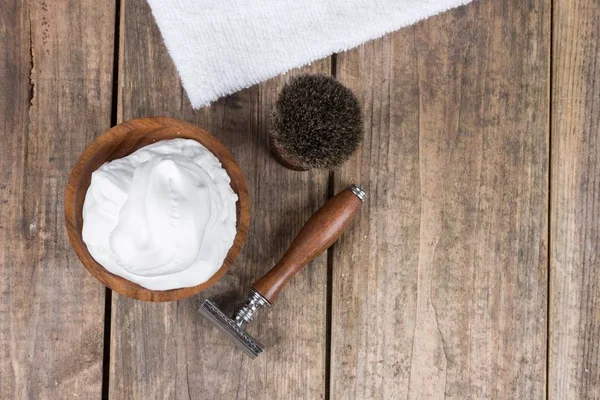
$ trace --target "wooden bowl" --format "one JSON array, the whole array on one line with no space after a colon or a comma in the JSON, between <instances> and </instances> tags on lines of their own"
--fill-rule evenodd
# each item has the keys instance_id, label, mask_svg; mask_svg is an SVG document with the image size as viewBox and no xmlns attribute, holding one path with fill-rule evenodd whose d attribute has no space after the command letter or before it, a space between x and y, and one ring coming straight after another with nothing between
<instances>
[{"instance_id":1,"label":"wooden bowl","mask_svg":"<svg viewBox=\"0 0 600 400\"><path fill-rule=\"evenodd\" d=\"M71 172L65 194L65 214L66 226L70 242L79 258L87 270L103 284L120 294L135 299L154 302L175 301L190 297L208 288L224 275L240 253L247 235L250 217L249 199L245 180L238 165L228 150L212 135L196 126L170 118L153 117L131 120L118 125L98 136L79 158ZM165 291L153 291L109 272L92 257L82 239L82 228L83 224L82 211L85 195L90 184L92 172L98 169L105 162L124 157L145 146L156 142L176 138L195 139L213 153L219 160L231 179L230 185L239 198L236 204L237 214L237 234L222 266L207 282L196 286Z\"/></svg>"}]
</instances>

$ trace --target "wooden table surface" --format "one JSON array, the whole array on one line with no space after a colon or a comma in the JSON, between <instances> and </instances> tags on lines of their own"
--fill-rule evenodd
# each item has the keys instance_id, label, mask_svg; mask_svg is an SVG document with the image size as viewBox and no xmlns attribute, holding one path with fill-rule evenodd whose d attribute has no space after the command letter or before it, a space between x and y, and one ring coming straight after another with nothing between
<instances>
[{"instance_id":1,"label":"wooden table surface","mask_svg":"<svg viewBox=\"0 0 600 400\"><path fill-rule=\"evenodd\" d=\"M600 391L600 3L596 0L480 0L220 100L207 108L192 111L145 0L2 0L0 7L0 383L0 399L438 399L599 399ZM105 289L81 265L68 243L63 216L63 194L71 166L95 136L120 121L154 114L187 120L209 130L232 151L245 173L252 202L252 218L248 241L239 259L221 281L204 294L177 303L151 304L124 298ZM343 167L331 172L293 172L280 167L267 150L271 111L279 89L290 76L307 71L333 75L356 92L362 104L366 131L362 147ZM306 219L331 195L353 182L361 184L371 195L354 224L341 240L294 279L274 308L260 316L249 331L268 346L257 360L247 359L196 312L207 295L232 304L245 296L250 282L272 267Z\"/></svg>"}]
</instances>

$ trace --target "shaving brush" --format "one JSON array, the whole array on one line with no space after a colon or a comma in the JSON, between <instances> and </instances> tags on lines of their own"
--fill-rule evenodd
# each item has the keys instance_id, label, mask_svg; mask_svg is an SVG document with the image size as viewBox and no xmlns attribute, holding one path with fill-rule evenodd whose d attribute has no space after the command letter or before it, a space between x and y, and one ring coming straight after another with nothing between
<instances>
[{"instance_id":1,"label":"shaving brush","mask_svg":"<svg viewBox=\"0 0 600 400\"><path fill-rule=\"evenodd\" d=\"M293 79L283 87L275 104L270 141L272 155L287 168L301 171L311 169L331 169L340 165L349 158L357 148L362 138L362 122L360 105L352 91L331 77L319 75L302 75Z\"/></svg>"}]
</instances>

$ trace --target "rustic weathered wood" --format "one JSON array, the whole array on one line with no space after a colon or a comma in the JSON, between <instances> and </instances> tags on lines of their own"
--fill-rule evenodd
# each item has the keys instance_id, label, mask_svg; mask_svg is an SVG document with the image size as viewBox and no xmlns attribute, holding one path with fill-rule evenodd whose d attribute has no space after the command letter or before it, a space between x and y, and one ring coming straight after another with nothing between
<instances>
[{"instance_id":1,"label":"rustic weathered wood","mask_svg":"<svg viewBox=\"0 0 600 400\"><path fill-rule=\"evenodd\" d=\"M363 185L370 196L354 223L333 248L331 399L408 399L454 398L542 399L546 393L547 233L550 0L478 1L338 56L337 78L355 90L363 105L366 136L360 151L334 176L337 190L352 181Z\"/></svg>"},{"instance_id":2,"label":"rustic weathered wood","mask_svg":"<svg viewBox=\"0 0 600 400\"><path fill-rule=\"evenodd\" d=\"M600 397L600 274L598 270L600 207L599 119L600 5L594 0L554 0L554 32L551 206L548 211L548 141L549 0L486 0L458 9L338 56L338 78L356 90L364 106L366 137L360 152L334 175L337 191L357 180L371 195L355 222L333 248L331 398L543 398L545 393L546 332L549 328L549 399ZM0 7L0 125L3 134L0 155L0 398L98 398L101 392L104 289L84 270L67 242L61 204L69 170L89 142L110 126L114 1L6 1ZM256 361L248 360L196 313L205 295L172 304L148 304L113 295L110 385L111 398L319 398L325 395L325 259L323 255L291 282L276 305L248 329L268 347ZM287 78L278 78L217 102L210 108L192 111L144 0L122 0L119 119L165 114L192 122L209 130L233 152L249 182L253 216L248 243L229 273L206 293L224 304L243 300L251 282L272 268L308 217L326 200L327 173L290 172L275 163L268 151L269 118L276 93ZM547 310L547 211L550 215L550 306ZM328 60L305 70L329 73Z\"/></svg>"},{"instance_id":3,"label":"rustic weathered wood","mask_svg":"<svg viewBox=\"0 0 600 400\"><path fill-rule=\"evenodd\" d=\"M252 284L253 288L259 292L269 303L274 304L280 292L299 271L308 263L328 249L342 234L347 227L352 221L362 205L362 201L350 189L345 189L330 199L314 213L301 229L283 256L272 269Z\"/></svg>"},{"instance_id":4,"label":"rustic weathered wood","mask_svg":"<svg viewBox=\"0 0 600 400\"><path fill-rule=\"evenodd\" d=\"M2 134L0 152L0 399L54 399L99 398L101 393L104 307L104 287L85 271L69 244L63 218L63 196L69 170L81 152L94 136L110 127L114 18L114 1L78 0L56 2L3 0L0 9L0 125Z\"/></svg>"},{"instance_id":5,"label":"rustic weathered wood","mask_svg":"<svg viewBox=\"0 0 600 400\"><path fill-rule=\"evenodd\" d=\"M600 399L600 83L600 2L593 0L571 1L557 0L554 7L553 82L551 216L551 254L549 399Z\"/></svg>"},{"instance_id":6,"label":"rustic weathered wood","mask_svg":"<svg viewBox=\"0 0 600 400\"><path fill-rule=\"evenodd\" d=\"M156 117L134 119L117 125L99 136L89 145L73 167L65 193L65 218L70 241L76 253L88 271L100 281L119 294L139 300L160 302L181 300L195 295L211 286L227 272L240 253L247 235L250 217L250 208L246 183L240 168L229 151L216 139L206 131L192 124L170 118ZM219 160L231 179L230 186L239 197L236 204L237 218L237 235L220 269L206 282L196 286L163 291L153 291L109 272L91 256L82 238L83 219L82 214L84 200L90 184L92 173L106 162L124 157L147 145L162 140L168 140L178 138L196 140L213 153Z\"/></svg>"},{"instance_id":7,"label":"rustic weathered wood","mask_svg":"<svg viewBox=\"0 0 600 400\"><path fill-rule=\"evenodd\" d=\"M140 302L113 294L110 371L110 397L116 399L209 399L213 398L234 399L318 399L324 396L326 321L326 256L320 256L294 279L281 295L276 306L261 315L247 329L267 346L265 352L253 362L237 349L197 312L206 296L214 297L220 305L228 305L231 312L236 303L244 300L251 283L270 269L281 256L303 224L327 198L327 172L291 172L277 163L269 154L268 133L273 101L286 78L277 78L219 101L208 108L192 111L145 0L122 0L119 115L121 121L136 117L162 115L186 120L205 128L228 147L240 165L248 183L252 217L248 237L243 251L228 273L210 289L198 296L175 303L153 304ZM322 61L307 69L328 74L330 67L329 61Z\"/></svg>"}]
</instances>

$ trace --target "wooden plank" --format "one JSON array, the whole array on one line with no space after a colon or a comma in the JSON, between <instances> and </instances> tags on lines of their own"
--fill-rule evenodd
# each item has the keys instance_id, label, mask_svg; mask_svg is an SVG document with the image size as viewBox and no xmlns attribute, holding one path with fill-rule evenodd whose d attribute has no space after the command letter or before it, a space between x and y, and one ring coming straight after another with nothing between
<instances>
[{"instance_id":1,"label":"wooden plank","mask_svg":"<svg viewBox=\"0 0 600 400\"><path fill-rule=\"evenodd\" d=\"M244 300L251 282L266 272L283 252L301 226L327 197L327 173L293 173L276 164L268 152L269 121L276 94L286 78L278 78L218 101L209 108L192 111L145 0L125 0L122 9L120 77L120 121L142 116L163 115L184 119L210 131L229 148L238 161L246 177L252 206L250 231L243 253L224 278L207 292L188 300L167 304L147 304L113 294L110 372L110 398L144 399L151 398L185 399L200 398L318 399L325 395L326 256L319 257L310 268L298 275L270 311L259 316L248 330L268 347L258 359L251 361L197 313L205 296L214 297L231 311L235 303ZM329 59L304 70L330 72Z\"/></svg>"},{"instance_id":2,"label":"wooden plank","mask_svg":"<svg viewBox=\"0 0 600 400\"><path fill-rule=\"evenodd\" d=\"M4 0L0 14L0 124L3 136L0 145L0 213L2 217L0 227L0 399L48 399L99 398L101 394L104 305L104 289L81 265L69 245L63 219L63 195L70 167L93 137L110 126L113 55L114 1L78 0L57 2Z\"/></svg>"},{"instance_id":3,"label":"wooden plank","mask_svg":"<svg viewBox=\"0 0 600 400\"><path fill-rule=\"evenodd\" d=\"M576 2L557 0L554 7L553 81L551 216L551 257L549 398L554 399L600 399L600 122L600 2L593 0L584 0Z\"/></svg>"},{"instance_id":4,"label":"wooden plank","mask_svg":"<svg viewBox=\"0 0 600 400\"><path fill-rule=\"evenodd\" d=\"M537 399L545 397L547 292L548 94L550 0L477 1L339 56L336 76L356 91L363 105L366 133L361 150L335 176L336 190L352 182L362 183L370 196L354 226L333 249L331 399L476 398Z\"/></svg>"}]
</instances>

